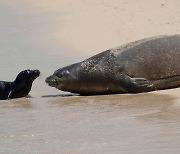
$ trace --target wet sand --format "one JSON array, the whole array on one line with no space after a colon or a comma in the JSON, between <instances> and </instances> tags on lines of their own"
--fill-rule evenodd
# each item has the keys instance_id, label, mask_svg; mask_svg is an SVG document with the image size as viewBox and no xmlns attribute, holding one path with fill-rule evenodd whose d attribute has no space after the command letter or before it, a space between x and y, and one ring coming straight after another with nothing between
<instances>
[{"instance_id":1,"label":"wet sand","mask_svg":"<svg viewBox=\"0 0 180 154\"><path fill-rule=\"evenodd\" d=\"M180 2L177 0L154 0L150 1L136 0L107 1L103 0L85 0L73 1L69 0L63 1L59 0L49 1L51 0L42 1L27 0L26 2L19 0L14 0L11 2L0 0L0 67L1 80L13 81L15 77L22 69L32 68L38 68L42 72L41 77L34 82L31 94L32 98L23 98L12 100L0 101L0 153L106 153L163 153L179 153L180 149L180 88L169 90L140 94L93 96L84 97L80 96L70 96L63 92L47 86L44 82L45 78L58 68L84 59L99 52L118 45L143 38L157 35L176 34L180 33Z\"/></svg>"}]
</instances>

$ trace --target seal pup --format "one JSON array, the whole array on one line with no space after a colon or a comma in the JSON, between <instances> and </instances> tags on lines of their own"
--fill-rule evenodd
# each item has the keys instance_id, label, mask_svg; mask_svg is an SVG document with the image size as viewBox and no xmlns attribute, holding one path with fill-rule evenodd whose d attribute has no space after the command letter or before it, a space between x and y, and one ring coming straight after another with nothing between
<instances>
[{"instance_id":1,"label":"seal pup","mask_svg":"<svg viewBox=\"0 0 180 154\"><path fill-rule=\"evenodd\" d=\"M132 93L136 93L147 92L157 90L167 89L180 87L180 34L177 35L153 37L144 39L126 44L122 46L105 51L87 59L81 62L77 63L61 68L54 72L54 74L46 78L46 82L49 86L54 87L60 90L85 95L111 94Z\"/></svg>"},{"instance_id":2,"label":"seal pup","mask_svg":"<svg viewBox=\"0 0 180 154\"><path fill-rule=\"evenodd\" d=\"M27 96L31 89L33 81L40 75L40 71L38 70L28 70L30 69L22 71L21 71L17 76L15 80L12 82L0 81L0 100L4 100L9 99L18 98Z\"/></svg>"}]
</instances>

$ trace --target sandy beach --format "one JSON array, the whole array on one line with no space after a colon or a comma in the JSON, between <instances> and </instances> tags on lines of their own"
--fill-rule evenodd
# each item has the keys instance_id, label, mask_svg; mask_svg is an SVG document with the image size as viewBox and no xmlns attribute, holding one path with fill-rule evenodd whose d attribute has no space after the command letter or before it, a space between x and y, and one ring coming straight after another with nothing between
<instances>
[{"instance_id":1,"label":"sandy beach","mask_svg":"<svg viewBox=\"0 0 180 154\"><path fill-rule=\"evenodd\" d=\"M44 83L45 78L53 73L56 69L85 59L104 50L137 40L153 36L164 35L180 34L180 0L150 0L146 1L142 0L77 0L79 1L68 0L64 1L60 0L25 0L15 0L11 1L0 0L0 75L0 80L13 81L20 70L29 69L40 69L41 75L34 83L30 94L33 98L23 98L4 101L0 101L0 153L79 153L102 153L113 154L120 153L124 154L137 153L156 153L160 154L179 153L180 149L180 88L139 94L92 96L85 97L81 96L69 96L63 97L66 93L50 87Z\"/></svg>"}]
</instances>

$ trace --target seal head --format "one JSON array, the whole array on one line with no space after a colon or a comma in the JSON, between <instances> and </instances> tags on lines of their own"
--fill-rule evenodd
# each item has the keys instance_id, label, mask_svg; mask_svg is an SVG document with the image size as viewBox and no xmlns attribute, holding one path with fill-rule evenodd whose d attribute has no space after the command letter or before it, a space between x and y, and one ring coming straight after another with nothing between
<instances>
[{"instance_id":1,"label":"seal head","mask_svg":"<svg viewBox=\"0 0 180 154\"><path fill-rule=\"evenodd\" d=\"M60 90L66 91L83 95L97 95L102 94L117 93L121 92L124 93L127 91L124 89L119 85L114 77L115 76L112 69L113 69L111 64L113 64L114 63L110 62L114 58L108 60L104 57L105 58L101 58L101 61L97 60L96 59L95 57L91 57L91 58L82 62L73 64L57 70L51 76L47 77L45 81L49 86L54 87Z\"/></svg>"},{"instance_id":2,"label":"seal head","mask_svg":"<svg viewBox=\"0 0 180 154\"><path fill-rule=\"evenodd\" d=\"M77 66L80 64L77 63L75 64L74 64L68 67L61 68L54 72L54 74L46 78L46 80L45 80L48 85L52 87L56 87L58 89L63 89L65 91L69 91L71 88L71 92L74 89L76 91L80 85L81 84L83 84L83 80L81 80L81 76L79 75L80 69L81 68Z\"/></svg>"}]
</instances>

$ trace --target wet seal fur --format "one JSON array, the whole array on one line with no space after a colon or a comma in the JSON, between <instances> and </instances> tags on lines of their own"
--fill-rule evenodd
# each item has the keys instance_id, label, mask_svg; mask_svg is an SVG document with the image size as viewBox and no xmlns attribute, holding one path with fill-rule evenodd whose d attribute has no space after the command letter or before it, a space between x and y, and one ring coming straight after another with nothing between
<instances>
[{"instance_id":1,"label":"wet seal fur","mask_svg":"<svg viewBox=\"0 0 180 154\"><path fill-rule=\"evenodd\" d=\"M136 93L147 92L157 90L167 89L180 87L180 35L165 36L161 36L149 38L141 40L126 44L122 46L105 51L87 59L81 62L77 63L61 68L54 72L54 74L46 78L46 83L53 87L63 91L66 91L83 95L113 94L126 93Z\"/></svg>"},{"instance_id":2,"label":"wet seal fur","mask_svg":"<svg viewBox=\"0 0 180 154\"><path fill-rule=\"evenodd\" d=\"M27 96L31 89L33 81L40 75L40 71L38 70L23 70L25 71L21 71L17 76L16 79L12 82L0 81L0 100L4 100L9 99L18 98Z\"/></svg>"}]
</instances>

